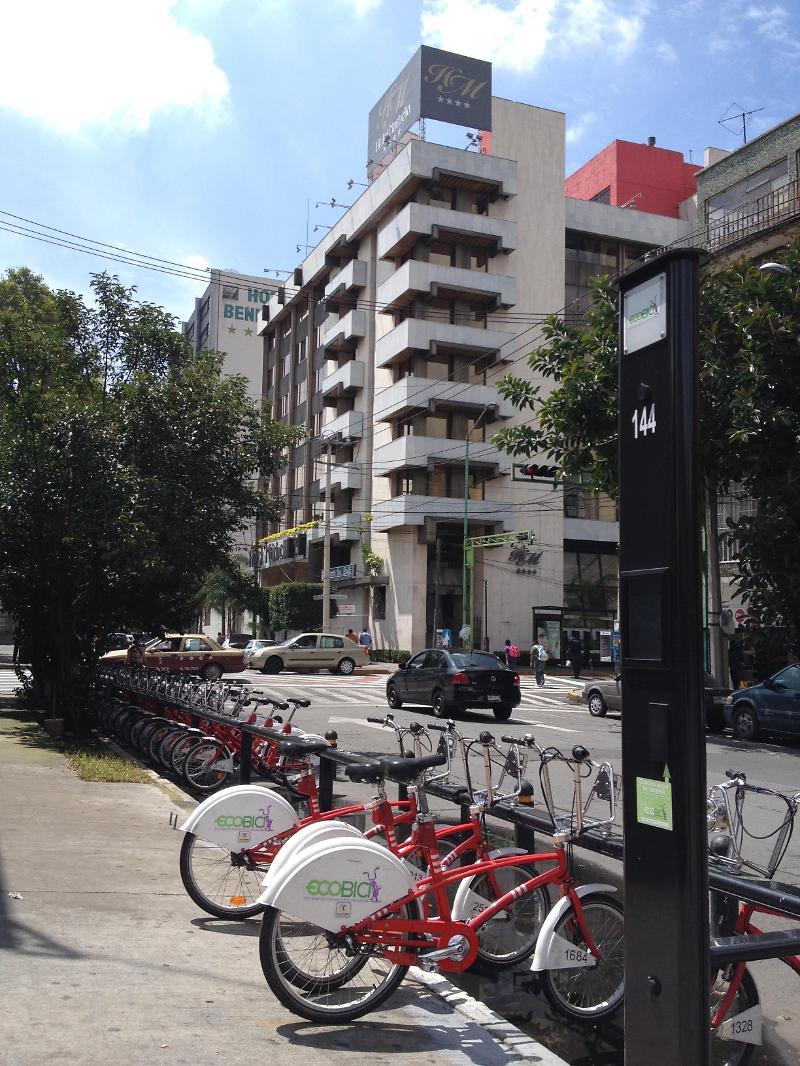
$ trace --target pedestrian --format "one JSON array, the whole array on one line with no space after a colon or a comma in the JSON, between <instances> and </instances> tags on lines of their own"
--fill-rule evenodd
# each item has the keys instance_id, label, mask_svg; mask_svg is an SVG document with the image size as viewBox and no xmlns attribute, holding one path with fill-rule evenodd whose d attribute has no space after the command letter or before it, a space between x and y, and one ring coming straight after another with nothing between
<instances>
[{"instance_id":1,"label":"pedestrian","mask_svg":"<svg viewBox=\"0 0 800 1066\"><path fill-rule=\"evenodd\" d=\"M359 640L353 629L349 628L346 633L346 638L355 643L358 644Z\"/></svg>"},{"instance_id":2,"label":"pedestrian","mask_svg":"<svg viewBox=\"0 0 800 1066\"><path fill-rule=\"evenodd\" d=\"M546 649L543 644L537 641L532 647L530 654L531 663L534 668L537 686L542 687L545 683L544 669L548 658L548 654Z\"/></svg>"},{"instance_id":3,"label":"pedestrian","mask_svg":"<svg viewBox=\"0 0 800 1066\"><path fill-rule=\"evenodd\" d=\"M567 646L567 661L571 664L574 677L577 680L580 676L581 663L583 652L580 640L576 636L572 636L568 641Z\"/></svg>"},{"instance_id":4,"label":"pedestrian","mask_svg":"<svg viewBox=\"0 0 800 1066\"><path fill-rule=\"evenodd\" d=\"M140 640L132 640L128 646L126 656L126 664L130 666L144 666L144 657L142 643Z\"/></svg>"},{"instance_id":5,"label":"pedestrian","mask_svg":"<svg viewBox=\"0 0 800 1066\"><path fill-rule=\"evenodd\" d=\"M514 669L519 658L520 653L519 648L508 639L505 640L505 657L506 663L509 668Z\"/></svg>"},{"instance_id":6,"label":"pedestrian","mask_svg":"<svg viewBox=\"0 0 800 1066\"><path fill-rule=\"evenodd\" d=\"M222 645L224 641L224 633L220 630L217 635L217 644Z\"/></svg>"},{"instance_id":7,"label":"pedestrian","mask_svg":"<svg viewBox=\"0 0 800 1066\"><path fill-rule=\"evenodd\" d=\"M370 647L372 642L372 638L370 633L366 626L365 626L358 639L358 643L365 648L368 654L369 654Z\"/></svg>"},{"instance_id":8,"label":"pedestrian","mask_svg":"<svg viewBox=\"0 0 800 1066\"><path fill-rule=\"evenodd\" d=\"M732 687L735 691L739 688L741 680L740 672L742 663L742 653L740 644L733 638L729 644L729 669Z\"/></svg>"}]
</instances>

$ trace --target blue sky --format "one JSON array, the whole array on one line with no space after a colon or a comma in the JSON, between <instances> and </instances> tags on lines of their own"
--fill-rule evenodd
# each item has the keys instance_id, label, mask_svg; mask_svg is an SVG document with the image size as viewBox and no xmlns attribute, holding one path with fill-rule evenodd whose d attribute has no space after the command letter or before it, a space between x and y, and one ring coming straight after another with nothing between
<instances>
[{"instance_id":1,"label":"blue sky","mask_svg":"<svg viewBox=\"0 0 800 1066\"><path fill-rule=\"evenodd\" d=\"M0 211L101 242L204 270L211 265L259 275L266 268L292 268L299 260L295 245L305 243L306 200L311 199L311 226L333 222L338 212L312 206L316 200L351 203L346 181L365 177L368 111L421 42L492 61L494 93L567 113L567 171L574 170L614 138L656 141L701 163L705 146L735 148L741 139L717 123L726 112L764 108L751 119L750 138L800 110L800 4L700 0L673 3L650 0L135 0L37 0L36 4L3 4L0 29ZM27 264L54 286L87 292L90 272L109 269L181 318L189 315L203 282L118 264L0 230L0 269ZM26 224L0 213L0 226Z\"/></svg>"}]
</instances>

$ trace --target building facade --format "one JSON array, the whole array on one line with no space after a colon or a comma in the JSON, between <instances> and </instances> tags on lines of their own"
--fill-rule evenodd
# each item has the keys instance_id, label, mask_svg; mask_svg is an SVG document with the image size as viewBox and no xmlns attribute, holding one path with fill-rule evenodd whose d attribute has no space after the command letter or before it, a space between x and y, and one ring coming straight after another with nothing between
<instances>
[{"instance_id":1,"label":"building facade","mask_svg":"<svg viewBox=\"0 0 800 1066\"><path fill-rule=\"evenodd\" d=\"M296 271L294 280L271 298L263 313L264 391L279 418L306 428L309 441L291 454L289 467L270 487L287 498L284 522L253 554L263 584L321 577L324 502L330 481L332 576L340 596L337 629L370 627L376 646L417 650L443 631L456 643L466 613L473 643L499 649L506 638L526 648L532 639L534 612L575 607L564 619L592 641L609 625L616 608L616 514L612 503L593 498L579 485L553 488L552 478L520 482L511 459L490 442L498 427L522 424L530 417L503 400L496 385L505 372L530 376L526 356L541 342L540 319L583 296L593 275L615 271L648 250L684 237L689 225L678 219L564 196L564 115L493 97L491 137L484 138L481 153L414 139L398 148L376 177ZM468 536L517 531L533 534L530 543L475 551L472 605L462 603L464 508Z\"/></svg>"}]
</instances>

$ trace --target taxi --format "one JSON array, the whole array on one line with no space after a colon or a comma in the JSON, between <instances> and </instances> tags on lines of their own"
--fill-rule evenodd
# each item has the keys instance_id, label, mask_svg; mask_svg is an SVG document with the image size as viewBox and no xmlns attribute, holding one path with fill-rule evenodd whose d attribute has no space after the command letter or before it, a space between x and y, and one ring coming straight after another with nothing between
<instances>
[{"instance_id":1,"label":"taxi","mask_svg":"<svg viewBox=\"0 0 800 1066\"><path fill-rule=\"evenodd\" d=\"M149 642L143 649L143 666L175 672L184 672L198 675L206 680L216 680L224 673L242 672L245 667L243 650L222 648L215 640L203 634L167 634L162 638L157 638ZM101 657L101 662L126 662L127 651L117 649Z\"/></svg>"}]
</instances>

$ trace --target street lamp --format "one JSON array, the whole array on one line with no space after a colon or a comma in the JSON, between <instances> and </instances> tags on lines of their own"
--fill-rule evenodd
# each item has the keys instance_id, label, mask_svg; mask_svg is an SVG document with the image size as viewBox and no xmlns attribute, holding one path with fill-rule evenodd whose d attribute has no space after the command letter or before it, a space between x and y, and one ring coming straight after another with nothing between
<instances>
[{"instance_id":1,"label":"street lamp","mask_svg":"<svg viewBox=\"0 0 800 1066\"><path fill-rule=\"evenodd\" d=\"M496 402L491 402L486 405L480 413L471 429L467 432L465 442L464 475L464 504L463 537L465 544L463 551L462 584L462 640L466 640L467 627L469 627L469 638L472 645L471 612L472 601L471 588L467 589L468 579L467 555L466 542L468 535L469 468L469 447L471 434L485 424L497 410L500 405Z\"/></svg>"},{"instance_id":2,"label":"street lamp","mask_svg":"<svg viewBox=\"0 0 800 1066\"><path fill-rule=\"evenodd\" d=\"M784 264L775 262L768 262L759 266L759 271L763 274L775 274L785 276L791 276L795 273L791 268Z\"/></svg>"}]
</instances>

